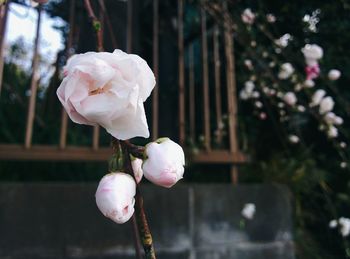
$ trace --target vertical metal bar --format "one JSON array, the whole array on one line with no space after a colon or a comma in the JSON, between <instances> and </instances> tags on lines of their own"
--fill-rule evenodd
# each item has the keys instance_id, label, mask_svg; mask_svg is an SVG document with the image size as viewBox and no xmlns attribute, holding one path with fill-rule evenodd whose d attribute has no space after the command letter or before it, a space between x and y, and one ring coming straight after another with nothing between
<instances>
[{"instance_id":1,"label":"vertical metal bar","mask_svg":"<svg viewBox=\"0 0 350 259\"><path fill-rule=\"evenodd\" d=\"M69 58L71 54L71 50L73 42L74 29L75 13L75 0L71 0L70 2L69 25L69 33L68 37L66 54L67 58ZM60 149L64 149L66 146L67 133L68 121L68 116L65 110L66 109L62 109L61 122L60 136L60 140L59 145Z\"/></svg>"},{"instance_id":2,"label":"vertical metal bar","mask_svg":"<svg viewBox=\"0 0 350 259\"><path fill-rule=\"evenodd\" d=\"M222 119L221 100L221 86L220 69L221 65L219 51L219 43L218 39L219 33L219 29L217 25L214 28L213 42L214 54L214 69L215 75L214 73L215 81L215 94L216 114L217 128L219 129L217 138L220 143L222 139L221 130Z\"/></svg>"},{"instance_id":3,"label":"vertical metal bar","mask_svg":"<svg viewBox=\"0 0 350 259\"><path fill-rule=\"evenodd\" d=\"M158 77L159 61L158 56L159 58L159 2L158 0L154 0L153 3L153 70L156 80L156 85L154 89L153 88L152 101L152 139L154 140L158 138L158 131L159 109L159 88Z\"/></svg>"},{"instance_id":4,"label":"vertical metal bar","mask_svg":"<svg viewBox=\"0 0 350 259\"><path fill-rule=\"evenodd\" d=\"M32 137L33 129L33 124L35 113L36 95L37 91L38 75L38 71L39 57L38 53L39 43L40 34L41 20L41 3L38 8L38 15L36 31L33 54L33 68L30 88L31 92L28 108L27 121L26 125L25 140L25 148L30 148L31 146Z\"/></svg>"},{"instance_id":5,"label":"vertical metal bar","mask_svg":"<svg viewBox=\"0 0 350 259\"><path fill-rule=\"evenodd\" d=\"M195 82L194 63L194 59L193 46L192 44L189 48L189 106L190 126L190 133L192 140L195 140Z\"/></svg>"},{"instance_id":6,"label":"vertical metal bar","mask_svg":"<svg viewBox=\"0 0 350 259\"><path fill-rule=\"evenodd\" d=\"M183 145L185 141L185 92L184 69L184 45L183 22L183 0L178 0L178 44L179 60L178 58L179 66L179 141L180 145Z\"/></svg>"},{"instance_id":7,"label":"vertical metal bar","mask_svg":"<svg viewBox=\"0 0 350 259\"><path fill-rule=\"evenodd\" d=\"M9 9L9 2L11 1L7 1L5 5L1 5L0 14L0 22L1 20L0 29L0 95L1 97L1 93L3 76L4 56L3 58L4 51L4 47L6 31L7 20Z\"/></svg>"},{"instance_id":8,"label":"vertical metal bar","mask_svg":"<svg viewBox=\"0 0 350 259\"><path fill-rule=\"evenodd\" d=\"M132 1L134 0L128 0L127 5L127 51L129 54L132 50L132 44L133 26L133 5Z\"/></svg>"},{"instance_id":9,"label":"vertical metal bar","mask_svg":"<svg viewBox=\"0 0 350 259\"><path fill-rule=\"evenodd\" d=\"M203 8L201 11L201 24L202 46L202 58L203 66L202 70L203 76L203 96L204 124L204 138L205 136L204 145L207 152L211 149L210 145L211 141L210 130L210 109L209 104L210 106L209 95L209 88L208 65L208 53L207 40L206 17L205 11Z\"/></svg>"},{"instance_id":10,"label":"vertical metal bar","mask_svg":"<svg viewBox=\"0 0 350 259\"><path fill-rule=\"evenodd\" d=\"M225 25L225 31L224 35L225 39L225 44L226 66L227 84L228 112L229 132L230 148L230 152L234 153L238 152L237 129L237 123L236 119L237 113L236 87L235 69L234 48L233 35L229 25L226 20ZM238 169L236 165L231 165L231 179L234 184L238 183ZM226 6L224 6L226 12Z\"/></svg>"}]
</instances>

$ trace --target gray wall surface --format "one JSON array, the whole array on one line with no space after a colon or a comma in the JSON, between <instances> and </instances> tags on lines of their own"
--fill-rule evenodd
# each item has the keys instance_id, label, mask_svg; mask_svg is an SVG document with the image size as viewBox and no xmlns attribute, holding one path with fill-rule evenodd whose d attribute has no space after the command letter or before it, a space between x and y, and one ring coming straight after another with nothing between
<instances>
[{"instance_id":1,"label":"gray wall surface","mask_svg":"<svg viewBox=\"0 0 350 259\"><path fill-rule=\"evenodd\" d=\"M158 259L295 259L292 238L291 198L288 189L280 185L202 185L179 185L169 189L148 185L142 185L141 190L145 199L145 206L153 236ZM94 195L97 184L9 184L1 183L0 188L0 259L84 258L89 259L105 258L124 259L135 258L131 222L119 226L103 216L96 207ZM256 203L256 213L253 220L245 221L245 227L240 226L242 206L249 202Z\"/></svg>"}]
</instances>

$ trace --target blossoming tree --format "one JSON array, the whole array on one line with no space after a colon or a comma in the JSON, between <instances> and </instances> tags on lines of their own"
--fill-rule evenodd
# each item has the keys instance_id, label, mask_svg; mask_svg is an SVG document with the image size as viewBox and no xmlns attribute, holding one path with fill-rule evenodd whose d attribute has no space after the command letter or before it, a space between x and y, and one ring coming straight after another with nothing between
<instances>
[{"instance_id":1,"label":"blossoming tree","mask_svg":"<svg viewBox=\"0 0 350 259\"><path fill-rule=\"evenodd\" d=\"M204 1L202 5L217 23L224 23L231 26L238 48L237 55L240 60L237 66L241 70L239 80L240 86L239 97L241 101L240 109L252 115L249 119L254 122L254 126L265 125L264 129L271 129L275 135L270 141L281 143L281 152L285 152L287 157L292 161L292 152L296 150L300 153L312 152L314 157L318 156L333 168L328 174L340 181L346 181L349 163L349 153L347 148L349 140L349 133L346 128L346 120L349 114L349 103L338 89L342 73L346 73L345 68L338 65L333 65L324 61L330 53L329 48L322 48L323 43L317 35L319 31L318 24L321 18L321 9L316 9L310 14L305 12L299 24L293 22L294 33L286 30L289 17L285 14L280 17L266 10L269 5L257 4L251 7L229 3L229 11L225 11L219 1ZM330 176L326 177L321 174L315 179L327 204L329 227L338 229L338 233L343 237L343 246L346 255L350 257L350 250L346 239L349 235L350 224L348 219L336 205L339 198L334 198L336 191L330 187ZM307 178L311 182L312 175L300 175L302 170L296 172L289 181L296 182L302 178ZM342 197L344 205L347 195L338 193L338 197ZM261 139L258 143L268 150ZM306 167L301 160L300 167ZM294 12L291 16L298 17ZM340 173L335 174L334 169ZM280 171L280 176L285 173Z\"/></svg>"}]
</instances>

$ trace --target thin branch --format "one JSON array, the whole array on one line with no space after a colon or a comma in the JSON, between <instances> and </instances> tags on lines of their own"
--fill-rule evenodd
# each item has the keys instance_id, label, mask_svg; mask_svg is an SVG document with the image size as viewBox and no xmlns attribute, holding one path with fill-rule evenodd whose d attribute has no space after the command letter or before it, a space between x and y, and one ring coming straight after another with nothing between
<instances>
[{"instance_id":1,"label":"thin branch","mask_svg":"<svg viewBox=\"0 0 350 259\"><path fill-rule=\"evenodd\" d=\"M143 198L140 191L139 187L137 185L135 200L135 215L138 227L139 234L141 238L141 240L144 250L146 259L156 259L155 250L154 251L153 241L150 229L148 223L143 204ZM133 171L131 164L130 155L130 149L133 149L135 146L128 141L115 141L114 139L113 143L119 142L122 148L123 152L125 156L125 166L126 172L130 174L133 177L135 177ZM115 150L119 147L114 147Z\"/></svg>"},{"instance_id":2,"label":"thin branch","mask_svg":"<svg viewBox=\"0 0 350 259\"><path fill-rule=\"evenodd\" d=\"M88 15L91 21L96 34L97 40L97 50L100 51L104 51L103 44L103 37L101 29L101 24L99 20L97 18L92 8L91 4L89 0L84 0L85 7L88 13Z\"/></svg>"}]
</instances>

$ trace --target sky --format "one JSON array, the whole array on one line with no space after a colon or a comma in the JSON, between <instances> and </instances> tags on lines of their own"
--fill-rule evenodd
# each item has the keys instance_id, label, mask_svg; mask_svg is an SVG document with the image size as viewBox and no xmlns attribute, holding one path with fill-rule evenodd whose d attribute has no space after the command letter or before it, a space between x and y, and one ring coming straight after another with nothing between
<instances>
[{"instance_id":1,"label":"sky","mask_svg":"<svg viewBox=\"0 0 350 259\"><path fill-rule=\"evenodd\" d=\"M5 39L5 46L8 46L19 38L22 37L28 49L29 54L28 61L22 65L26 68L31 67L31 58L33 54L32 47L33 49L35 34L36 33L37 11L33 8L11 3L10 6L10 10L7 23ZM61 25L65 22L59 18L51 19L44 11L42 14L41 26L40 45L39 51L51 65L55 62L57 52L62 49L64 49L63 40L60 32L54 29L53 26ZM51 69L40 68L41 71L47 71Z\"/></svg>"}]
</instances>

